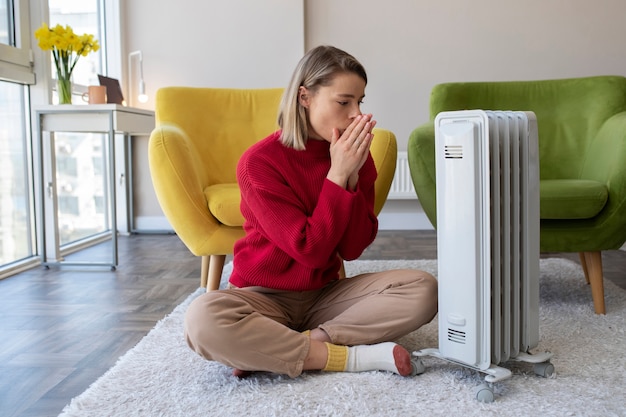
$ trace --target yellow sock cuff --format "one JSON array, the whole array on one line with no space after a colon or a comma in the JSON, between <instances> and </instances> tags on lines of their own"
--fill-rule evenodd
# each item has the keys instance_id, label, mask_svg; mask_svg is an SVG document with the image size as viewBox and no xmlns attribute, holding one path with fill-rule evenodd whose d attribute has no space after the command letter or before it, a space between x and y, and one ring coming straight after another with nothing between
<instances>
[{"instance_id":1,"label":"yellow sock cuff","mask_svg":"<svg viewBox=\"0 0 626 417\"><path fill-rule=\"evenodd\" d=\"M337 345L325 342L328 352L328 356L326 364L322 371L333 371L338 372L345 371L347 365L348 351L348 346L343 346Z\"/></svg>"}]
</instances>

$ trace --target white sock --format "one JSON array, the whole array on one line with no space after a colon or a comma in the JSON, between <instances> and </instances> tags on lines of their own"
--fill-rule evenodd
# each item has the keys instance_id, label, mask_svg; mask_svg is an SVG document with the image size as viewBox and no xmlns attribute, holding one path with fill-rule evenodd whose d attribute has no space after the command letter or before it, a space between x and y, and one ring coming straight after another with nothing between
<instances>
[{"instance_id":1,"label":"white sock","mask_svg":"<svg viewBox=\"0 0 626 417\"><path fill-rule=\"evenodd\" d=\"M372 345L360 345L349 347L348 352L347 364L345 370L347 372L358 372L376 370L380 370L392 372L405 376L412 373L411 357L407 350L398 344L390 342L385 342Z\"/></svg>"}]
</instances>

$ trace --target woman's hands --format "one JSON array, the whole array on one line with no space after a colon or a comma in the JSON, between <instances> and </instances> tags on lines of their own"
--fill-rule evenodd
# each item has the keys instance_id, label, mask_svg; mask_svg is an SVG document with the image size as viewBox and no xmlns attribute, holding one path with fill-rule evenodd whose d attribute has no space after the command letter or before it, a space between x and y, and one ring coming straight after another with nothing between
<instances>
[{"instance_id":1,"label":"woman's hands","mask_svg":"<svg viewBox=\"0 0 626 417\"><path fill-rule=\"evenodd\" d=\"M361 168L367 159L371 142L373 138L372 130L376 124L371 114L357 116L340 137L340 130L334 127L330 146L331 166L327 178L340 186L351 190L355 190L358 180L358 173Z\"/></svg>"}]
</instances>

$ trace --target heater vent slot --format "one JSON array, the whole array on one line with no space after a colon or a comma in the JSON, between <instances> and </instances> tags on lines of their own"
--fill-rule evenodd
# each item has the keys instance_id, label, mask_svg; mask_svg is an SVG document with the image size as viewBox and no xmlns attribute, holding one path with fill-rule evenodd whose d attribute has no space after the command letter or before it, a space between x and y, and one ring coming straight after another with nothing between
<instances>
[{"instance_id":1,"label":"heater vent slot","mask_svg":"<svg viewBox=\"0 0 626 417\"><path fill-rule=\"evenodd\" d=\"M465 344L466 340L466 333L458 330L448 328L448 340L452 342L460 343L461 344Z\"/></svg>"},{"instance_id":2,"label":"heater vent slot","mask_svg":"<svg viewBox=\"0 0 626 417\"><path fill-rule=\"evenodd\" d=\"M461 145L446 145L444 149L444 154L446 159L462 159L463 157L463 146Z\"/></svg>"}]
</instances>

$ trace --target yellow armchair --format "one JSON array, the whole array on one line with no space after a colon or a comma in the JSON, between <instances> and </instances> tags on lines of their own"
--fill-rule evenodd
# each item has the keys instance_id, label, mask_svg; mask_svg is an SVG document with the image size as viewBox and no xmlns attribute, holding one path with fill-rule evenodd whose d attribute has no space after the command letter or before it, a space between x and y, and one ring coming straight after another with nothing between
<instances>
[{"instance_id":1,"label":"yellow armchair","mask_svg":"<svg viewBox=\"0 0 626 417\"><path fill-rule=\"evenodd\" d=\"M150 136L149 149L150 172L158 201L166 217L179 237L194 255L202 257L201 285L211 291L218 288L226 255L232 254L234 243L244 235L242 226L244 220L240 212L240 196L236 178L236 166L243 152L254 143L277 129L277 112L283 89L225 89L182 87L167 87L158 90L156 97L156 126ZM375 211L379 213L387 197L395 170L397 149L395 136L387 130L376 129L371 152L379 173L377 181Z\"/></svg>"}]
</instances>

